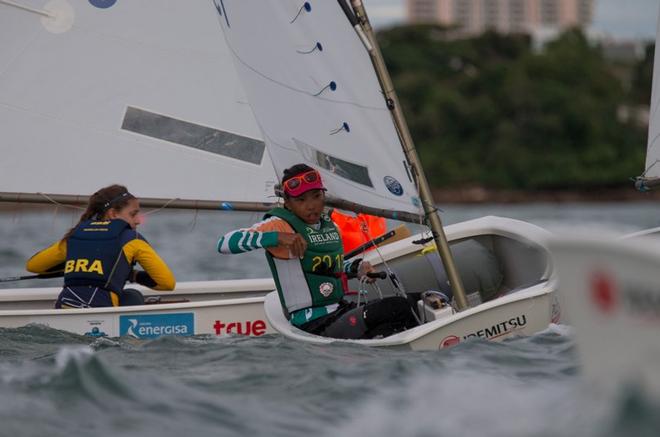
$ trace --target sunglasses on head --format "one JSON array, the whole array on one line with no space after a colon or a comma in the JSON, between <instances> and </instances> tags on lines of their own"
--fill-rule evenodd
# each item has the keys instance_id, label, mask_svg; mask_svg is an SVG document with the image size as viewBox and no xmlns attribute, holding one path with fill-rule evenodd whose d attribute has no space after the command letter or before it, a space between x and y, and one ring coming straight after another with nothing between
<instances>
[{"instance_id":1,"label":"sunglasses on head","mask_svg":"<svg viewBox=\"0 0 660 437\"><path fill-rule=\"evenodd\" d=\"M319 173L315 170L310 170L310 171L294 176L284 182L283 187L288 191L293 191L299 188L303 184L307 183L308 184L317 182L320 178Z\"/></svg>"}]
</instances>

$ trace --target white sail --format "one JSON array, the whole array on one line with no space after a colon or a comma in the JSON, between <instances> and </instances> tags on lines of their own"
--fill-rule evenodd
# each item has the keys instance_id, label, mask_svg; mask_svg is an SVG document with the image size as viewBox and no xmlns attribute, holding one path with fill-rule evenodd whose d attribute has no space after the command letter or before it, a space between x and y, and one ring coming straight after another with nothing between
<instances>
[{"instance_id":1,"label":"white sail","mask_svg":"<svg viewBox=\"0 0 660 437\"><path fill-rule=\"evenodd\" d=\"M560 299L564 316L575 329L575 338L583 375L593 387L606 393L621 394L632 385L641 388L656 399L660 399L660 338L658 334L660 327L660 239L648 236L623 239L615 239L613 235L592 232L581 235L553 239L550 243L557 271Z\"/></svg>"},{"instance_id":2,"label":"white sail","mask_svg":"<svg viewBox=\"0 0 660 437\"><path fill-rule=\"evenodd\" d=\"M658 43L660 40L660 16L658 21L654 59L652 94L650 112L647 151L645 166L645 171L642 177L646 179L660 178L660 84L660 48Z\"/></svg>"},{"instance_id":3,"label":"white sail","mask_svg":"<svg viewBox=\"0 0 660 437\"><path fill-rule=\"evenodd\" d=\"M421 209L416 188L411 178L397 133L367 52L337 0L310 1L288 0L215 0L216 7L226 39L277 173L298 162L305 162L321 170L326 185L331 195L367 206L418 213Z\"/></svg>"},{"instance_id":4,"label":"white sail","mask_svg":"<svg viewBox=\"0 0 660 437\"><path fill-rule=\"evenodd\" d=\"M90 194L99 187L112 183L123 183L139 197L272 202L275 174L226 47L213 3L209 0L180 1L150 0L129 1L103 0L1 0L0 8L0 192L72 194Z\"/></svg>"}]
</instances>

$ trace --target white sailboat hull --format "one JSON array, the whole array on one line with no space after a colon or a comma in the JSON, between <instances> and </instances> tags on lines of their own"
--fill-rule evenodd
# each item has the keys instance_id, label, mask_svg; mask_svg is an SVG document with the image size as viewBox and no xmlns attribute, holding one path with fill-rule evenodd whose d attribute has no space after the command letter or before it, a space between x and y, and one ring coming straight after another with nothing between
<instances>
[{"instance_id":1,"label":"white sailboat hull","mask_svg":"<svg viewBox=\"0 0 660 437\"><path fill-rule=\"evenodd\" d=\"M502 283L503 295L459 313L450 314L412 329L382 339L364 340L340 340L309 334L291 325L285 318L276 292L266 295L265 306L266 317L272 327L282 335L297 340L320 344L338 341L373 347L386 347L417 350L438 350L474 338L480 338L497 341L516 336L532 335L546 329L550 323L558 323L562 317L556 292L556 284L551 275L552 265L546 257L544 242L548 234L540 228L521 221L496 217L485 217L479 219L448 226L445 231L453 252L457 243L468 241L490 241L492 250L504 272L504 278ZM408 292L418 291L433 288L427 271L412 269L406 263L406 259L417 259L419 268L423 258L419 255L420 247L412 245L411 241L420 237L416 236L388 246L384 257L402 279ZM375 263L377 255L372 252L368 258ZM408 267L409 271L397 271L397 264L404 268Z\"/></svg>"},{"instance_id":2,"label":"white sailboat hull","mask_svg":"<svg viewBox=\"0 0 660 437\"><path fill-rule=\"evenodd\" d=\"M82 335L97 337L103 336L116 337L127 335L142 339L173 335L184 336L208 334L212 335L239 334L258 336L273 332L262 317L263 297L248 298L233 299L126 307L61 310L30 310L0 311L0 318L3 328L13 328L33 324L37 324Z\"/></svg>"},{"instance_id":3,"label":"white sailboat hull","mask_svg":"<svg viewBox=\"0 0 660 437\"><path fill-rule=\"evenodd\" d=\"M415 328L381 339L359 340L349 340L328 338L307 333L291 325L284 317L276 291L268 294L265 301L266 317L272 327L281 334L292 339L319 344L335 342L347 342L366 346L416 350L436 350L452 346L472 338L478 338L499 341L516 336L525 336L540 332L548 327L552 320L553 287L546 282L511 296L486 303L459 313L455 313L445 318L426 323Z\"/></svg>"},{"instance_id":4,"label":"white sailboat hull","mask_svg":"<svg viewBox=\"0 0 660 437\"><path fill-rule=\"evenodd\" d=\"M165 335L213 335L236 334L259 336L274 332L265 319L263 311L263 295L274 288L272 279L239 280L196 282L181 283L175 292L161 295L166 303L122 307L60 310L53 309L53 304L59 292L59 288L5 290L0 297L0 328L15 328L33 324L37 324L82 335L115 337L129 335L139 338L153 338ZM142 290L147 298L156 294L152 291Z\"/></svg>"},{"instance_id":5,"label":"white sailboat hull","mask_svg":"<svg viewBox=\"0 0 660 437\"><path fill-rule=\"evenodd\" d=\"M599 235L592 238L554 240L550 244L557 268L560 295L570 321L575 330L575 339L583 373L591 385L607 393L621 393L628 385L633 384L660 399L660 288L660 240L654 237L636 238L621 240L610 236Z\"/></svg>"}]
</instances>

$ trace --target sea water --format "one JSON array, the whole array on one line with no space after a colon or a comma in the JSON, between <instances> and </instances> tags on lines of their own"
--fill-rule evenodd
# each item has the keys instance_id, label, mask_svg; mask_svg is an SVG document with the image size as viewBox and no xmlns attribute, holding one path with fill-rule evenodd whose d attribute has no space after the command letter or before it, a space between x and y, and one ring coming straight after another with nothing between
<instances>
[{"instance_id":1,"label":"sea water","mask_svg":"<svg viewBox=\"0 0 660 437\"><path fill-rule=\"evenodd\" d=\"M0 330L0 436L70 436L74 435L197 436L209 435L234 436L507 436L660 436L659 405L631 388L612 396L604 396L582 380L570 326L554 325L537 335L495 343L475 339L441 351L411 352L373 349L350 345L310 345L271 335L256 338L233 336L166 337L148 341L127 338L95 339L37 326ZM149 215L140 230L175 271L178 281L262 277L269 274L262 253L221 256L214 251L217 238L226 231L258 221L260 214L161 212ZM557 233L568 228L598 226L623 233L660 225L660 207L650 203L631 204L562 204L447 206L442 215L446 224L492 214L530 221ZM75 222L78 211L17 211L0 214L0 277L24 274L24 262L31 254L58 239ZM58 280L21 282L26 286L58 285Z\"/></svg>"}]
</instances>

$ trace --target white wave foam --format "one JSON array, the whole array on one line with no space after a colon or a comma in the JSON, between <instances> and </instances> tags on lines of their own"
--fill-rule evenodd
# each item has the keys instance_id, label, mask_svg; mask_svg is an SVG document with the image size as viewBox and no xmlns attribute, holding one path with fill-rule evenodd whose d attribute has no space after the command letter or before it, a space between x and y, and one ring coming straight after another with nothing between
<instances>
[{"instance_id":1,"label":"white wave foam","mask_svg":"<svg viewBox=\"0 0 660 437\"><path fill-rule=\"evenodd\" d=\"M86 362L94 353L93 349L88 346L66 346L59 349L55 357L55 362L57 370L62 370L71 362L78 363L78 364Z\"/></svg>"},{"instance_id":2,"label":"white wave foam","mask_svg":"<svg viewBox=\"0 0 660 437\"><path fill-rule=\"evenodd\" d=\"M562 324L550 324L547 329L542 332L547 332L556 334L565 337L573 338L574 334L574 328L568 325Z\"/></svg>"}]
</instances>

